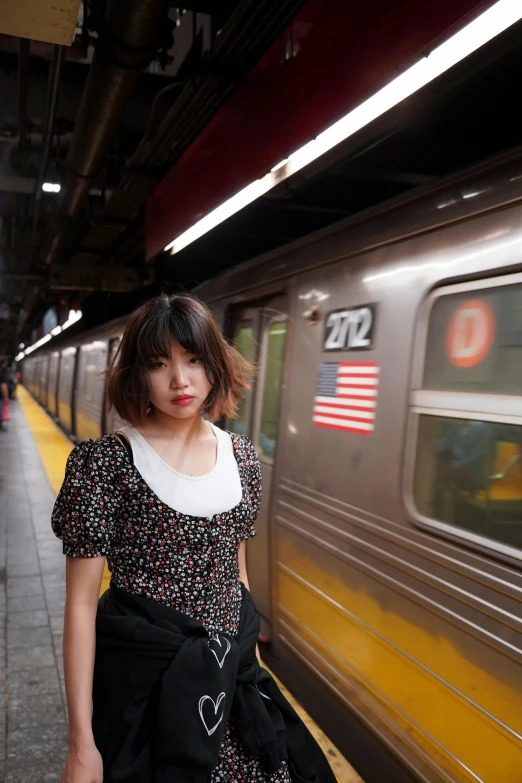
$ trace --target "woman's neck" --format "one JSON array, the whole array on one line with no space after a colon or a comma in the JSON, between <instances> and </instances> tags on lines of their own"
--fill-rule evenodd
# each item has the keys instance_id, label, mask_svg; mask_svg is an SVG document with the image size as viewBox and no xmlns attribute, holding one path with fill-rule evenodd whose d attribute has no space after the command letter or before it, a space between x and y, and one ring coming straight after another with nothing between
<instances>
[{"instance_id":1,"label":"woman's neck","mask_svg":"<svg viewBox=\"0 0 522 783\"><path fill-rule=\"evenodd\" d=\"M173 417L155 408L148 414L146 423L138 428L141 434L151 438L163 440L171 440L175 439L184 442L190 442L212 434L210 425L204 420L200 414L184 419Z\"/></svg>"}]
</instances>

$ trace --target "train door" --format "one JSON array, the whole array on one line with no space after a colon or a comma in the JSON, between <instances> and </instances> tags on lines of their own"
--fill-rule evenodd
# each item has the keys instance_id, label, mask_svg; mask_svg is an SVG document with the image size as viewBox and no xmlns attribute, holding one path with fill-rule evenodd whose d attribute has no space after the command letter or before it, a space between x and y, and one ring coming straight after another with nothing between
<instances>
[{"instance_id":1,"label":"train door","mask_svg":"<svg viewBox=\"0 0 522 783\"><path fill-rule=\"evenodd\" d=\"M49 402L48 406L50 412L53 417L57 417L58 413L58 389L59 379L60 357L60 351L54 351L51 355L49 369L49 381L48 398Z\"/></svg>"},{"instance_id":2,"label":"train door","mask_svg":"<svg viewBox=\"0 0 522 783\"><path fill-rule=\"evenodd\" d=\"M114 409L107 411L107 396L106 391L104 396L105 400L102 423L102 431L105 435L111 433L125 425L125 423ZM120 344L121 336L110 338L109 342L107 362L109 367L111 366ZM105 390L108 388L105 384Z\"/></svg>"},{"instance_id":3,"label":"train door","mask_svg":"<svg viewBox=\"0 0 522 783\"><path fill-rule=\"evenodd\" d=\"M40 401L45 408L48 408L49 402L49 355L45 355L41 357L40 364Z\"/></svg>"},{"instance_id":4,"label":"train door","mask_svg":"<svg viewBox=\"0 0 522 783\"><path fill-rule=\"evenodd\" d=\"M76 372L77 364L76 357L77 351L77 347L68 347L61 352L60 371L60 379L58 395L58 417L60 422L67 432L73 436L75 435L75 422L74 403L76 380L77 370Z\"/></svg>"},{"instance_id":5,"label":"train door","mask_svg":"<svg viewBox=\"0 0 522 783\"><path fill-rule=\"evenodd\" d=\"M34 397L38 400L40 399L40 370L41 360L38 355L35 359L35 367L33 381L33 393Z\"/></svg>"},{"instance_id":6,"label":"train door","mask_svg":"<svg viewBox=\"0 0 522 783\"><path fill-rule=\"evenodd\" d=\"M287 320L286 301L282 296L255 307L249 307L233 313L233 342L237 350L249 361L257 364L258 372L254 380L252 389L241 402L238 418L227 422L227 428L231 431L248 436L252 441L259 456L262 470L263 487L261 509L256 525L257 537L255 545L247 550L247 565L250 586L261 618L261 635L268 641L271 637L272 601L271 513L275 462L276 458L283 365L287 332Z\"/></svg>"}]
</instances>

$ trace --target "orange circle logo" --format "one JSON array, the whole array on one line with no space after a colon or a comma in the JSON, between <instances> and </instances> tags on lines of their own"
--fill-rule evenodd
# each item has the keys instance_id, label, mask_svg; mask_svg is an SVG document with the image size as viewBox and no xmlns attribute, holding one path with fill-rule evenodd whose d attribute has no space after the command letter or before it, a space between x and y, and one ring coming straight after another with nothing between
<instances>
[{"instance_id":1,"label":"orange circle logo","mask_svg":"<svg viewBox=\"0 0 522 783\"><path fill-rule=\"evenodd\" d=\"M477 299L466 301L457 307L452 316L449 323L446 336L446 350L451 363L461 368L471 368L481 363L488 354L493 344L495 333L495 316L493 310L485 301Z\"/></svg>"}]
</instances>

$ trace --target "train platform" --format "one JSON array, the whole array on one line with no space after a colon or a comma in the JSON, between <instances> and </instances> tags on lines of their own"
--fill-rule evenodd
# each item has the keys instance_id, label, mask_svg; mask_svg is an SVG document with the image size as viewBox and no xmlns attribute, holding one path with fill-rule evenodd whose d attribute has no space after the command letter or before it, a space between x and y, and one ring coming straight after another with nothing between
<instances>
[{"instance_id":1,"label":"train platform","mask_svg":"<svg viewBox=\"0 0 522 783\"><path fill-rule=\"evenodd\" d=\"M67 752L67 728L62 646L63 612L65 597L65 563L60 543L50 528L50 518L56 494L62 482L66 459L72 448L71 442L23 387L18 389L18 400L11 403L11 421L0 435L0 609L2 617L0 636L2 655L0 666L1 691L0 720L0 783L58 783ZM324 749L340 783L363 783L360 777L282 685L281 686ZM106 570L101 590L107 586L109 575Z\"/></svg>"}]
</instances>

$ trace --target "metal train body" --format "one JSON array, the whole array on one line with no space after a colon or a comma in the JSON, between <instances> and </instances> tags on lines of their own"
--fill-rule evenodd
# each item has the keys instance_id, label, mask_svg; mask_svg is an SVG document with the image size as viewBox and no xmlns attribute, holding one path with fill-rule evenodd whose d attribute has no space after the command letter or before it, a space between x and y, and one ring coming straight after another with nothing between
<instances>
[{"instance_id":1,"label":"metal train body","mask_svg":"<svg viewBox=\"0 0 522 783\"><path fill-rule=\"evenodd\" d=\"M257 379L234 427L253 438L263 466L264 492L257 537L249 546L249 575L274 667L368 780L477 781L516 783L522 780L522 474L520 466L522 312L522 153L518 151L230 270L197 289L240 350L259 364ZM26 359L23 378L31 391L78 441L116 426L102 411L103 381L97 379L124 328L125 319L59 348ZM386 759L386 776L375 771L375 758Z\"/></svg>"}]
</instances>

